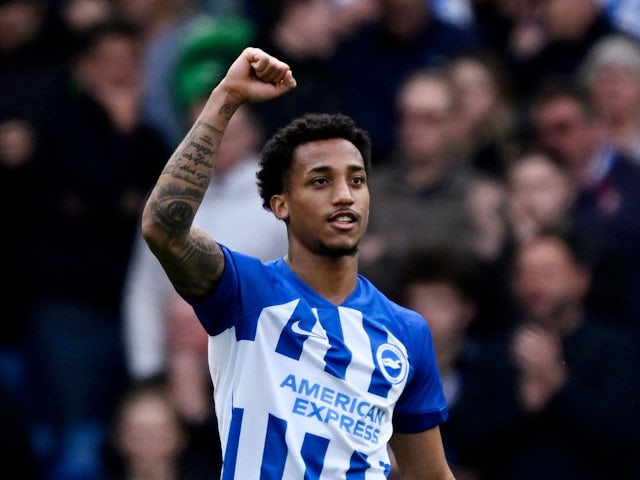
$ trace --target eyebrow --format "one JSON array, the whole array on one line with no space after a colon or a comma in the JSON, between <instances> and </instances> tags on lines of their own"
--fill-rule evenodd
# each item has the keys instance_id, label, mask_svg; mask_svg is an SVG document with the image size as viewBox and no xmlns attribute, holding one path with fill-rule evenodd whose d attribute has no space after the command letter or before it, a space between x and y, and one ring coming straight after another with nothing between
<instances>
[{"instance_id":1,"label":"eyebrow","mask_svg":"<svg viewBox=\"0 0 640 480\"><path fill-rule=\"evenodd\" d=\"M331 171L332 169L331 167L324 165L316 167L315 167L311 169L307 172L307 174L312 173L323 173ZM357 172L364 171L366 170L364 166L362 165L349 165L346 169L350 172Z\"/></svg>"}]
</instances>

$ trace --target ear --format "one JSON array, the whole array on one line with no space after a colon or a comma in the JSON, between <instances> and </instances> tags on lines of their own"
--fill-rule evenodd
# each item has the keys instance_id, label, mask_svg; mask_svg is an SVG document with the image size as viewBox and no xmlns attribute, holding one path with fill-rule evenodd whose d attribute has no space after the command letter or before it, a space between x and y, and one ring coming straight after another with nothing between
<instances>
[{"instance_id":1,"label":"ear","mask_svg":"<svg viewBox=\"0 0 640 480\"><path fill-rule=\"evenodd\" d=\"M288 206L286 200L283 195L279 194L271 197L270 206L272 211L278 219L285 221L287 220L289 215L288 210Z\"/></svg>"}]
</instances>

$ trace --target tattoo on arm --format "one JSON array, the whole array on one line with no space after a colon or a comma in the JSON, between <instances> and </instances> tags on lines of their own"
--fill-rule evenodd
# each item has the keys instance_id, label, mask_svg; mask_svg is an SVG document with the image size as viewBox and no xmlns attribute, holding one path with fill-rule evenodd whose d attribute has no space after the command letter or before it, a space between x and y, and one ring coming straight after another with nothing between
<instances>
[{"instance_id":1,"label":"tattoo on arm","mask_svg":"<svg viewBox=\"0 0 640 480\"><path fill-rule=\"evenodd\" d=\"M196 300L205 298L220 278L224 267L224 256L220 247L203 232L195 228L192 233L191 240L180 253L177 261L168 263L163 262L168 275L177 291L187 298Z\"/></svg>"},{"instance_id":2,"label":"tattoo on arm","mask_svg":"<svg viewBox=\"0 0 640 480\"><path fill-rule=\"evenodd\" d=\"M187 182L204 190L208 187L212 172L212 159L215 155L219 146L222 135L221 131L203 122L198 121L176 151L170 160L162 173Z\"/></svg>"},{"instance_id":3,"label":"tattoo on arm","mask_svg":"<svg viewBox=\"0 0 640 480\"><path fill-rule=\"evenodd\" d=\"M213 160L222 138L222 131L202 121L197 121L191 130L169 160L149 199L147 206L153 222L163 232L163 239L153 248L176 288L184 296L190 298L200 298L209 293L221 276L224 265L223 253L215 241L203 232L192 226L193 219L210 183L213 172Z\"/></svg>"},{"instance_id":4,"label":"tattoo on arm","mask_svg":"<svg viewBox=\"0 0 640 480\"><path fill-rule=\"evenodd\" d=\"M224 104L220 109L218 112L219 115L227 119L227 120L230 119L234 112L236 111L237 107L236 105L226 104Z\"/></svg>"}]
</instances>

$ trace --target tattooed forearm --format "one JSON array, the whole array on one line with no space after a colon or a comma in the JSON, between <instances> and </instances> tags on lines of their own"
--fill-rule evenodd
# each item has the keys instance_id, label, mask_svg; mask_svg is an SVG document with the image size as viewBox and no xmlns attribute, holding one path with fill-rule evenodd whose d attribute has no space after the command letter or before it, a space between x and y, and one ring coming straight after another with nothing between
<instances>
[{"instance_id":1,"label":"tattooed forearm","mask_svg":"<svg viewBox=\"0 0 640 480\"><path fill-rule=\"evenodd\" d=\"M215 241L192 225L196 213L209 186L213 172L214 159L222 139L223 131L203 121L197 121L169 160L147 202L143 214L143 234L147 242L162 264L176 289L187 298L203 298L212 291L220 277L224 266L224 257L221 249Z\"/></svg>"},{"instance_id":2,"label":"tattooed forearm","mask_svg":"<svg viewBox=\"0 0 640 480\"><path fill-rule=\"evenodd\" d=\"M230 119L238 107L237 105L229 104L225 104L219 109L218 114L226 119Z\"/></svg>"},{"instance_id":3,"label":"tattooed forearm","mask_svg":"<svg viewBox=\"0 0 640 480\"><path fill-rule=\"evenodd\" d=\"M149 203L154 222L158 225L161 226L168 236L173 237L187 233L190 228L193 219L198 205L204 194L204 190L190 187L184 188L174 185L157 188Z\"/></svg>"},{"instance_id":4,"label":"tattooed forearm","mask_svg":"<svg viewBox=\"0 0 640 480\"><path fill-rule=\"evenodd\" d=\"M221 131L204 122L198 121L173 155L164 170L163 173L185 181L204 189L208 187L212 173L212 160L216 153L220 143L222 135Z\"/></svg>"}]
</instances>

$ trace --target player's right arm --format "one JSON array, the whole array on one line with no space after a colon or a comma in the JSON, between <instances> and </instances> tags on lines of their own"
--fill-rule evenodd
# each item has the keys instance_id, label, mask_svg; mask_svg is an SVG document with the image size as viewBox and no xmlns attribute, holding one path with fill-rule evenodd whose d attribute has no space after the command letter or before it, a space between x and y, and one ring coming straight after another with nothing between
<instances>
[{"instance_id":1,"label":"player's right arm","mask_svg":"<svg viewBox=\"0 0 640 480\"><path fill-rule=\"evenodd\" d=\"M218 244L208 235L193 225L193 220L211 180L216 154L229 120L238 107L248 101L265 101L276 97L294 88L296 83L288 66L259 49L247 48L234 62L224 78L214 89L201 113L192 128L170 158L145 204L142 216L142 234L152 250L159 260L178 293L190 301L203 300L212 293L223 272L224 256Z\"/></svg>"}]
</instances>

